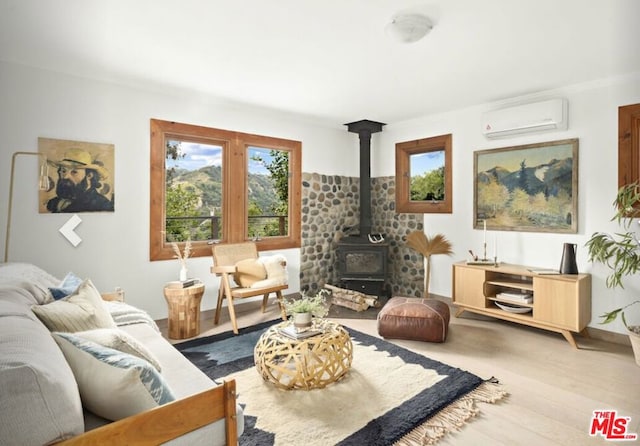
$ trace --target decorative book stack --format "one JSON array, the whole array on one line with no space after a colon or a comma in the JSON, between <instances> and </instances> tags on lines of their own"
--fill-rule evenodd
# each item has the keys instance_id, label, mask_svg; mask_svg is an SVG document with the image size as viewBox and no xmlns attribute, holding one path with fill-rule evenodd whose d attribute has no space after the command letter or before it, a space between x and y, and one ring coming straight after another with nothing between
<instances>
[{"instance_id":1,"label":"decorative book stack","mask_svg":"<svg viewBox=\"0 0 640 446\"><path fill-rule=\"evenodd\" d=\"M549 269L529 269L529 271L535 274L542 275L557 275L561 273L557 270Z\"/></svg>"},{"instance_id":2,"label":"decorative book stack","mask_svg":"<svg viewBox=\"0 0 640 446\"><path fill-rule=\"evenodd\" d=\"M200 279L194 278L190 278L182 281L176 281L168 282L166 285L167 288L174 289L187 288L195 285L201 283Z\"/></svg>"},{"instance_id":3,"label":"decorative book stack","mask_svg":"<svg viewBox=\"0 0 640 446\"><path fill-rule=\"evenodd\" d=\"M278 330L280 334L284 336L294 340L298 340L308 338L322 333L322 330L314 328L303 329L301 330L297 329L294 325L288 325L283 327Z\"/></svg>"},{"instance_id":4,"label":"decorative book stack","mask_svg":"<svg viewBox=\"0 0 640 446\"><path fill-rule=\"evenodd\" d=\"M504 292L500 292L495 296L501 300L517 303L522 303L529 304L533 303L533 295L530 293L505 292Z\"/></svg>"}]
</instances>

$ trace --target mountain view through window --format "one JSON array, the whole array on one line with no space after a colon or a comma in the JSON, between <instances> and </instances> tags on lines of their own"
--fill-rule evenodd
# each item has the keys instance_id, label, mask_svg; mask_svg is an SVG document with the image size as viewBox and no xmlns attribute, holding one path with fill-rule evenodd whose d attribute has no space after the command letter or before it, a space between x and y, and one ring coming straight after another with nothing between
<instances>
[{"instance_id":1,"label":"mountain view through window","mask_svg":"<svg viewBox=\"0 0 640 446\"><path fill-rule=\"evenodd\" d=\"M223 176L228 173L223 171L223 146L183 140L172 139L166 141L166 226L167 241L204 240L218 240L222 238L224 217L223 198ZM289 153L285 151L250 146L246 148L247 171L247 238L258 239L263 237L287 235ZM234 171L227 174L234 175Z\"/></svg>"}]
</instances>

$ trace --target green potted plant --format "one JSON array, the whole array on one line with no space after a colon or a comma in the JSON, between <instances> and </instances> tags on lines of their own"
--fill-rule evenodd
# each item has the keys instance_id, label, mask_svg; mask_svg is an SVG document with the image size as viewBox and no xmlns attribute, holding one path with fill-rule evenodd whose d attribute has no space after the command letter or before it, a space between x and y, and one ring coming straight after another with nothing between
<instances>
[{"instance_id":1,"label":"green potted plant","mask_svg":"<svg viewBox=\"0 0 640 446\"><path fill-rule=\"evenodd\" d=\"M285 300L284 304L287 315L289 315L296 327L307 327L311 326L313 316L320 318L328 315L328 307L326 301L326 297L330 292L325 289L321 289L316 295L312 296L307 295L305 291L302 291L300 298Z\"/></svg>"},{"instance_id":2,"label":"green potted plant","mask_svg":"<svg viewBox=\"0 0 640 446\"><path fill-rule=\"evenodd\" d=\"M633 275L640 271L640 242L631 228L634 219L640 218L640 185L637 181L619 188L614 204L616 212L612 219L622 226L625 232L614 234L599 232L594 233L585 245L588 249L589 261L601 263L609 267L612 271L606 280L606 287L611 288L624 288L623 277ZM629 325L625 313L626 309L640 302L640 299L629 304L606 313L600 316L603 320L601 324L606 324L616 320L619 314L628 331L637 364L640 365L640 325Z\"/></svg>"}]
</instances>

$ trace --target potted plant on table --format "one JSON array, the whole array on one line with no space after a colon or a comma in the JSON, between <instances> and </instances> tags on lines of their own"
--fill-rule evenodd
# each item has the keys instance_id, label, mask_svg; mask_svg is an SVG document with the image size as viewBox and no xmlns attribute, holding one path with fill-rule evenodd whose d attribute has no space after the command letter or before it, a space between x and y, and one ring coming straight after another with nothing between
<instances>
[{"instance_id":1,"label":"potted plant on table","mask_svg":"<svg viewBox=\"0 0 640 446\"><path fill-rule=\"evenodd\" d=\"M624 276L634 275L640 271L640 243L635 232L630 229L634 219L640 218L640 185L637 181L619 188L614 204L616 212L612 219L622 226L625 232L613 235L602 232L595 232L585 245L588 249L589 261L602 263L613 270L606 280L606 287L611 288L624 288L622 280ZM640 302L640 299L599 316L603 319L602 324L606 324L616 320L619 314L627 329L637 364L640 365L640 325L629 325L625 313L626 309Z\"/></svg>"},{"instance_id":2,"label":"potted plant on table","mask_svg":"<svg viewBox=\"0 0 640 446\"><path fill-rule=\"evenodd\" d=\"M312 323L312 316L322 318L328 314L328 309L326 301L326 295L329 294L328 290L322 289L314 296L309 296L302 290L300 298L285 300L284 304L286 313L292 320L296 327L301 328L310 327Z\"/></svg>"}]
</instances>

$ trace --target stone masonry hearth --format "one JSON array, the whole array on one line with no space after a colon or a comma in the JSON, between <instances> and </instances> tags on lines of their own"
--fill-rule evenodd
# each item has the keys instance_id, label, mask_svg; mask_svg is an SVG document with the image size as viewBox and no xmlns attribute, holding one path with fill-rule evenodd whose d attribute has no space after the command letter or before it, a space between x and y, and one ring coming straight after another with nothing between
<instances>
[{"instance_id":1,"label":"stone masonry hearth","mask_svg":"<svg viewBox=\"0 0 640 446\"><path fill-rule=\"evenodd\" d=\"M325 283L337 285L336 250L338 242L342 237L358 231L359 217L359 178L315 173L302 173L302 224L300 272L300 288L312 293L323 287ZM378 177L371 180L372 232L385 234L389 247L389 275L387 287L391 295L423 297L423 277L424 273L422 257L405 245L404 239L411 231L423 229L422 214L398 214L395 210L395 177Z\"/></svg>"}]
</instances>

